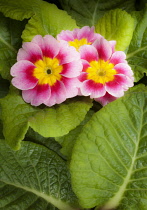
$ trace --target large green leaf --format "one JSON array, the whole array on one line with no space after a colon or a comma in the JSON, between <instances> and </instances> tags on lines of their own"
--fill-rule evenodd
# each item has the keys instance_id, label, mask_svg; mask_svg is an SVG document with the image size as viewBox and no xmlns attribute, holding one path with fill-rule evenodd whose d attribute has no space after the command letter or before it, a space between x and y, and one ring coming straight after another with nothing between
<instances>
[{"instance_id":1,"label":"large green leaf","mask_svg":"<svg viewBox=\"0 0 147 210\"><path fill-rule=\"evenodd\" d=\"M28 104L23 101L22 97L17 94L12 92L12 93L7 95L6 97L1 99L0 101L2 108L2 112L3 130L4 136L6 140L11 147L15 149L20 149L20 141L23 140L26 133L30 125L33 129L44 137L55 137L65 135L71 130L78 126L84 118L86 114L92 105L92 101L88 98L81 98L76 101L71 99L66 102L59 105L54 106L50 108L46 107L42 109L43 108L34 107Z\"/></svg>"},{"instance_id":2,"label":"large green leaf","mask_svg":"<svg viewBox=\"0 0 147 210\"><path fill-rule=\"evenodd\" d=\"M20 48L22 40L21 39L21 34L24 28L24 26L25 22L22 22L10 19L3 16L1 12L0 15L0 73L4 79L10 79L10 68L16 61L17 50Z\"/></svg>"},{"instance_id":3,"label":"large green leaf","mask_svg":"<svg viewBox=\"0 0 147 210\"><path fill-rule=\"evenodd\" d=\"M42 35L43 36L47 34L50 34L55 37L57 34L61 32L61 30L72 30L77 27L75 20L70 17L67 13L66 11L60 10L53 4L50 4L46 2L42 2L39 7L39 10L36 15L31 18L26 26L25 30L23 32L22 37L24 41L31 41L34 36L38 34Z\"/></svg>"},{"instance_id":4,"label":"large green leaf","mask_svg":"<svg viewBox=\"0 0 147 210\"><path fill-rule=\"evenodd\" d=\"M116 50L120 50L123 51L127 48L131 41L134 29L134 20L131 16L131 15L127 13L127 12L120 9L116 9L108 12L100 19L96 25L96 32L100 34L106 38L108 40L116 40Z\"/></svg>"},{"instance_id":5,"label":"large green leaf","mask_svg":"<svg viewBox=\"0 0 147 210\"><path fill-rule=\"evenodd\" d=\"M144 10L136 12L134 12L132 16L136 19L136 27L134 31L133 37L128 49L127 54L127 59L133 70L135 75L135 81L137 81L141 79L144 75L144 73L147 73L147 38L146 40L147 34L147 5L146 8Z\"/></svg>"},{"instance_id":6,"label":"large green leaf","mask_svg":"<svg viewBox=\"0 0 147 210\"><path fill-rule=\"evenodd\" d=\"M90 110L85 117L85 118L75 129L71 130L68 134L61 137L57 137L56 140L57 141L62 145L61 153L66 156L69 161L70 159L72 154L72 150L78 136L81 132L83 127L90 119L94 113L94 111L92 110Z\"/></svg>"},{"instance_id":7,"label":"large green leaf","mask_svg":"<svg viewBox=\"0 0 147 210\"><path fill-rule=\"evenodd\" d=\"M4 142L5 141L0 141L0 161L1 165L0 172L0 209L19 209L23 210L27 209L33 210L37 210L41 209L46 210L52 210L57 209L50 205L50 203L62 210L72 210L76 209L73 205L77 205L77 201L76 197L72 191L70 181L70 175L67 168L65 163L60 157L50 150L42 146L29 142L23 142L21 149L18 151L14 151L9 148Z\"/></svg>"},{"instance_id":8,"label":"large green leaf","mask_svg":"<svg viewBox=\"0 0 147 210\"><path fill-rule=\"evenodd\" d=\"M51 138L46 138L42 136L38 133L36 132L31 128L29 128L25 136L25 139L23 140L29 141L42 145L55 152L64 159L66 159L65 156L62 155L60 151L61 147L61 146L57 141L56 142L54 138L50 137Z\"/></svg>"},{"instance_id":9,"label":"large green leaf","mask_svg":"<svg viewBox=\"0 0 147 210\"><path fill-rule=\"evenodd\" d=\"M147 206L147 137L147 92L138 92L130 92L123 97L109 104L96 113L84 127L75 144L73 150L71 164L70 166L72 179L73 189L79 199L82 206L86 208L97 206L97 209L108 210L117 208L121 210L146 210Z\"/></svg>"},{"instance_id":10,"label":"large green leaf","mask_svg":"<svg viewBox=\"0 0 147 210\"><path fill-rule=\"evenodd\" d=\"M2 115L3 129L3 133L5 138L7 142L11 147L15 149L19 149L20 147L20 141L23 140L26 133L28 129L29 125L28 121L29 117L33 115L34 113L38 111L37 109L27 104L23 101L22 97L15 94L8 94L5 98L1 99L0 104L1 102L2 110Z\"/></svg>"},{"instance_id":11,"label":"large green leaf","mask_svg":"<svg viewBox=\"0 0 147 210\"><path fill-rule=\"evenodd\" d=\"M72 1L68 0L59 0L64 10L66 10L76 21L79 26L82 26L87 25L92 26L97 24L99 18L103 16L105 12L112 9L119 8L125 9L126 11L130 11L135 10L135 0L117 0L113 1L107 0L76 0Z\"/></svg>"},{"instance_id":12,"label":"large green leaf","mask_svg":"<svg viewBox=\"0 0 147 210\"><path fill-rule=\"evenodd\" d=\"M91 99L82 97L78 100L73 99L69 100L66 102L52 108L48 108L40 110L40 111L33 116L29 118L29 122L31 127L37 132L41 134L42 136L47 137L57 137L62 136L66 134L71 130L77 127L83 120L85 116L91 107L92 103Z\"/></svg>"},{"instance_id":13,"label":"large green leaf","mask_svg":"<svg viewBox=\"0 0 147 210\"><path fill-rule=\"evenodd\" d=\"M43 0L14 0L16 1L10 0L0 0L0 10L6 17L10 17L10 18L18 20L22 20L26 18L28 19L29 18L35 14L39 9L40 2Z\"/></svg>"}]
</instances>

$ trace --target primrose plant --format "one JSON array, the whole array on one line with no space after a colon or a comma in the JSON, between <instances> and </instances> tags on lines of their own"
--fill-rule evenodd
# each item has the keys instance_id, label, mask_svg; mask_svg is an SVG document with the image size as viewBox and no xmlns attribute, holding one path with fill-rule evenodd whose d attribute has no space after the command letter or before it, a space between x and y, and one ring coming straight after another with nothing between
<instances>
[{"instance_id":1,"label":"primrose plant","mask_svg":"<svg viewBox=\"0 0 147 210\"><path fill-rule=\"evenodd\" d=\"M0 209L35 210L129 210L147 210L147 200L147 116L147 67L147 6L144 1L138 2L123 0L108 1L98 0L87 1L83 0L73 1L64 0L53 1L31 0L0 0L0 121Z\"/></svg>"}]
</instances>

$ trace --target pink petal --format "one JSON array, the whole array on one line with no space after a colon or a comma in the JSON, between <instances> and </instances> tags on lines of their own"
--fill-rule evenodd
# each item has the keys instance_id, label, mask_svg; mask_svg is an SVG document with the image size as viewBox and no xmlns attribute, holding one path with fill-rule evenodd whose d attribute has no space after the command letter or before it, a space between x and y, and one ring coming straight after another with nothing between
<instances>
[{"instance_id":1,"label":"pink petal","mask_svg":"<svg viewBox=\"0 0 147 210\"><path fill-rule=\"evenodd\" d=\"M100 83L95 83L95 82L91 80L86 80L88 81L84 81L80 89L81 89L81 91L82 95L87 96L91 95L90 96L90 98L97 98L102 96L105 95L106 91L104 85Z\"/></svg>"},{"instance_id":2,"label":"pink petal","mask_svg":"<svg viewBox=\"0 0 147 210\"><path fill-rule=\"evenodd\" d=\"M109 41L108 41L102 37L101 38L96 40L92 45L96 48L98 52L99 58L106 61L109 60L110 56L111 58L112 53L112 49L110 44Z\"/></svg>"},{"instance_id":3,"label":"pink petal","mask_svg":"<svg viewBox=\"0 0 147 210\"><path fill-rule=\"evenodd\" d=\"M66 77L62 78L62 81L66 89L66 96L67 98L71 98L77 96L78 92L78 88L80 87L81 83L77 78L64 78Z\"/></svg>"},{"instance_id":4,"label":"pink petal","mask_svg":"<svg viewBox=\"0 0 147 210\"><path fill-rule=\"evenodd\" d=\"M89 26L84 26L84 27L78 30L77 33L77 39L82 40L80 39L86 38L88 42L94 41L94 37L95 39L94 34L94 26L90 28Z\"/></svg>"},{"instance_id":5,"label":"pink petal","mask_svg":"<svg viewBox=\"0 0 147 210\"><path fill-rule=\"evenodd\" d=\"M47 84L43 84L45 85L36 85L36 87L34 87L34 88L30 90L26 90L22 91L22 95L25 102L26 101L27 103L31 103L31 105L36 106L38 106L44 103L45 105L45 103L50 97L50 86Z\"/></svg>"},{"instance_id":6,"label":"pink petal","mask_svg":"<svg viewBox=\"0 0 147 210\"><path fill-rule=\"evenodd\" d=\"M46 57L52 58L56 57L56 56L59 52L60 48L60 44L53 36L49 35L45 35L43 38L44 40L44 44L45 48L43 50L43 55Z\"/></svg>"},{"instance_id":7,"label":"pink petal","mask_svg":"<svg viewBox=\"0 0 147 210\"><path fill-rule=\"evenodd\" d=\"M61 31L61 33L57 35L57 40L60 40L58 41L62 40L69 41L73 41L74 40L73 33L72 31L67 30L63 31L65 30Z\"/></svg>"},{"instance_id":8,"label":"pink petal","mask_svg":"<svg viewBox=\"0 0 147 210\"><path fill-rule=\"evenodd\" d=\"M53 86L51 86L51 94L50 98L44 103L48 106L53 106L55 104L59 104L66 100L66 89L64 85L61 81L57 81L55 85Z\"/></svg>"},{"instance_id":9,"label":"pink petal","mask_svg":"<svg viewBox=\"0 0 147 210\"><path fill-rule=\"evenodd\" d=\"M101 103L102 106L104 106L109 103L117 99L117 97L115 97L106 92L107 93L103 96L99 98L94 98L94 100L100 103Z\"/></svg>"},{"instance_id":10,"label":"pink petal","mask_svg":"<svg viewBox=\"0 0 147 210\"><path fill-rule=\"evenodd\" d=\"M82 83L84 81L87 80L87 73L86 72L82 72L78 78Z\"/></svg>"},{"instance_id":11,"label":"pink petal","mask_svg":"<svg viewBox=\"0 0 147 210\"><path fill-rule=\"evenodd\" d=\"M114 68L117 72L119 74L123 74L129 77L132 77L133 75L133 71L132 71L130 66L128 64L124 63L118 63L120 64L116 64L114 67Z\"/></svg>"},{"instance_id":12,"label":"pink petal","mask_svg":"<svg viewBox=\"0 0 147 210\"><path fill-rule=\"evenodd\" d=\"M27 72L29 73L29 71L32 71L35 67L35 65L29 61L25 60L20 60L22 61L19 61L12 66L10 72L12 76L20 76L18 75L23 74Z\"/></svg>"},{"instance_id":13,"label":"pink petal","mask_svg":"<svg viewBox=\"0 0 147 210\"><path fill-rule=\"evenodd\" d=\"M113 41L109 41L109 43L112 49L112 53L116 52L115 51L115 49L116 41L112 40Z\"/></svg>"},{"instance_id":14,"label":"pink petal","mask_svg":"<svg viewBox=\"0 0 147 210\"><path fill-rule=\"evenodd\" d=\"M23 60L27 60L33 63L34 63L38 60L42 59L43 57L43 56L42 52L40 48L37 44L30 42L25 42L24 44L23 42L22 48L19 49L17 57L17 61Z\"/></svg>"},{"instance_id":15,"label":"pink petal","mask_svg":"<svg viewBox=\"0 0 147 210\"><path fill-rule=\"evenodd\" d=\"M40 47L41 51L44 51L45 47L44 38L40 35L36 35L32 40L31 42L36 44Z\"/></svg>"},{"instance_id":16,"label":"pink petal","mask_svg":"<svg viewBox=\"0 0 147 210\"><path fill-rule=\"evenodd\" d=\"M132 80L128 77L124 75L115 75L114 78L115 76L115 81L121 85L122 86L126 88L131 87L134 85Z\"/></svg>"},{"instance_id":17,"label":"pink petal","mask_svg":"<svg viewBox=\"0 0 147 210\"><path fill-rule=\"evenodd\" d=\"M114 81L107 82L105 85L106 91L111 95L115 97L120 97L124 95L124 89L117 81L113 80Z\"/></svg>"},{"instance_id":18,"label":"pink petal","mask_svg":"<svg viewBox=\"0 0 147 210\"><path fill-rule=\"evenodd\" d=\"M37 79L33 76L33 72L35 67L32 63L28 61L22 61L24 60L20 61L19 61L16 63L11 67L11 72L10 70L11 75L15 77L15 78L12 79L12 84L19 89L24 90L26 90L31 89L35 87L38 81L38 79Z\"/></svg>"},{"instance_id":19,"label":"pink petal","mask_svg":"<svg viewBox=\"0 0 147 210\"><path fill-rule=\"evenodd\" d=\"M73 61L69 63L63 64L62 67L63 65L63 69L61 73L60 74L66 77L70 78L79 76L81 71L82 71L82 66L83 68L81 60L76 60L78 61Z\"/></svg>"},{"instance_id":20,"label":"pink petal","mask_svg":"<svg viewBox=\"0 0 147 210\"><path fill-rule=\"evenodd\" d=\"M60 60L60 65L74 61L76 62L76 61L80 59L80 55L74 47L70 46L67 45L67 43L61 42L60 45L60 50L57 56L55 57Z\"/></svg>"},{"instance_id":21,"label":"pink petal","mask_svg":"<svg viewBox=\"0 0 147 210\"><path fill-rule=\"evenodd\" d=\"M110 59L110 63L113 63L115 65L119 63L127 63L126 59L125 61L126 57L126 54L122 51L117 51L113 53Z\"/></svg>"},{"instance_id":22,"label":"pink petal","mask_svg":"<svg viewBox=\"0 0 147 210\"><path fill-rule=\"evenodd\" d=\"M95 47L91 45L84 45L82 46L81 46L79 50L81 57L81 59L85 60L89 62L96 60L98 60L99 56L98 58L98 54L97 51Z\"/></svg>"},{"instance_id":23,"label":"pink petal","mask_svg":"<svg viewBox=\"0 0 147 210\"><path fill-rule=\"evenodd\" d=\"M82 59L82 63L83 67L82 72L85 72L86 71L89 66L90 68L90 65L88 61Z\"/></svg>"}]
</instances>

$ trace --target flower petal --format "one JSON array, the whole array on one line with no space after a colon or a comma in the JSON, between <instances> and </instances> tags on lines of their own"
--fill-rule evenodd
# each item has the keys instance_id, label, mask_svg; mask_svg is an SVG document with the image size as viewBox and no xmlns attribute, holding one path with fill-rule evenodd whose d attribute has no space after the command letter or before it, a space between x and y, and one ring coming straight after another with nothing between
<instances>
[{"instance_id":1,"label":"flower petal","mask_svg":"<svg viewBox=\"0 0 147 210\"><path fill-rule=\"evenodd\" d=\"M126 89L127 88L128 90L128 87L132 87L133 85L133 81L128 77L124 75L115 75L115 81L120 84L120 85Z\"/></svg>"},{"instance_id":2,"label":"flower petal","mask_svg":"<svg viewBox=\"0 0 147 210\"><path fill-rule=\"evenodd\" d=\"M117 97L115 97L106 92L107 93L103 96L98 98L94 98L94 100L98 102L103 106L104 106L109 103L117 99Z\"/></svg>"},{"instance_id":3,"label":"flower petal","mask_svg":"<svg viewBox=\"0 0 147 210\"><path fill-rule=\"evenodd\" d=\"M83 82L83 81L87 80L87 73L86 72L82 72L79 77L78 76L79 81Z\"/></svg>"},{"instance_id":4,"label":"flower petal","mask_svg":"<svg viewBox=\"0 0 147 210\"><path fill-rule=\"evenodd\" d=\"M91 45L83 45L85 46L81 46L79 50L81 57L81 59L85 60L89 62L96 60L98 60L99 56L98 58L98 54L97 51L95 47Z\"/></svg>"},{"instance_id":5,"label":"flower petal","mask_svg":"<svg viewBox=\"0 0 147 210\"><path fill-rule=\"evenodd\" d=\"M126 54L122 51L117 51L113 53L110 59L110 63L113 63L115 65L119 63L127 63L126 59L125 61L126 57Z\"/></svg>"},{"instance_id":6,"label":"flower petal","mask_svg":"<svg viewBox=\"0 0 147 210\"><path fill-rule=\"evenodd\" d=\"M48 84L43 84L45 85L36 85L33 89L29 90L26 90L22 91L22 94L24 101L28 102L26 103L31 103L31 105L36 106L38 106L44 103L45 105L45 103L50 97L51 92L50 87Z\"/></svg>"},{"instance_id":7,"label":"flower petal","mask_svg":"<svg viewBox=\"0 0 147 210\"><path fill-rule=\"evenodd\" d=\"M114 81L107 82L105 85L106 91L111 95L115 97L120 97L124 95L124 89L117 81L113 80Z\"/></svg>"},{"instance_id":8,"label":"flower petal","mask_svg":"<svg viewBox=\"0 0 147 210\"><path fill-rule=\"evenodd\" d=\"M83 82L81 88L80 88L82 95L86 96L90 96L90 98L97 98L102 96L105 95L106 91L104 85L100 83L95 83L95 82L91 80L87 80Z\"/></svg>"},{"instance_id":9,"label":"flower petal","mask_svg":"<svg viewBox=\"0 0 147 210\"><path fill-rule=\"evenodd\" d=\"M35 87L38 81L38 79L37 79L33 76L33 72L35 67L32 63L28 61L22 61L24 60L20 61L19 61L13 65L10 72L13 77L14 75L14 78L12 80L12 84L19 89L24 90L26 90L31 89Z\"/></svg>"},{"instance_id":10,"label":"flower petal","mask_svg":"<svg viewBox=\"0 0 147 210\"><path fill-rule=\"evenodd\" d=\"M36 35L32 40L31 42L37 44L40 48L42 52L45 48L44 38L40 35Z\"/></svg>"},{"instance_id":11,"label":"flower petal","mask_svg":"<svg viewBox=\"0 0 147 210\"><path fill-rule=\"evenodd\" d=\"M68 42L69 41L73 41L74 40L73 33L72 31L66 30L62 30L60 34L57 35L57 40L62 41L60 40L64 40Z\"/></svg>"},{"instance_id":12,"label":"flower petal","mask_svg":"<svg viewBox=\"0 0 147 210\"><path fill-rule=\"evenodd\" d=\"M61 42L60 43L60 50L57 56L56 57L59 61L60 59L60 65L74 61L77 62L75 61L80 59L80 55L74 47L70 46L67 45L67 43Z\"/></svg>"},{"instance_id":13,"label":"flower petal","mask_svg":"<svg viewBox=\"0 0 147 210\"><path fill-rule=\"evenodd\" d=\"M43 56L42 52L40 48L37 44L30 42L25 42L24 44L23 42L22 48L19 49L17 57L17 61L23 60L27 60L33 63L34 63L38 60L42 59L43 57Z\"/></svg>"},{"instance_id":14,"label":"flower petal","mask_svg":"<svg viewBox=\"0 0 147 210\"><path fill-rule=\"evenodd\" d=\"M115 49L116 41L114 40L110 41L109 42L109 43L112 49L112 53L116 52L115 51Z\"/></svg>"},{"instance_id":15,"label":"flower petal","mask_svg":"<svg viewBox=\"0 0 147 210\"><path fill-rule=\"evenodd\" d=\"M87 42L90 42L94 35L94 26L90 28L89 26L85 26L80 29L78 29L77 35L77 39L80 39L78 40L85 38L89 41Z\"/></svg>"},{"instance_id":16,"label":"flower petal","mask_svg":"<svg viewBox=\"0 0 147 210\"><path fill-rule=\"evenodd\" d=\"M132 71L130 66L127 64L123 63L119 63L115 65L114 68L117 72L119 74L123 74L129 77L132 77L133 75L133 71Z\"/></svg>"},{"instance_id":17,"label":"flower petal","mask_svg":"<svg viewBox=\"0 0 147 210\"><path fill-rule=\"evenodd\" d=\"M109 60L110 56L111 58L112 52L112 48L109 42L110 41L108 41L102 37L101 38L96 40L92 45L96 48L98 52L99 58L105 61Z\"/></svg>"},{"instance_id":18,"label":"flower petal","mask_svg":"<svg viewBox=\"0 0 147 210\"><path fill-rule=\"evenodd\" d=\"M70 78L79 76L81 71L82 71L82 66L83 68L81 60L80 60L75 61L77 62L73 61L69 63L63 64L62 67L63 65L63 69L61 73L59 73L63 76Z\"/></svg>"},{"instance_id":19,"label":"flower petal","mask_svg":"<svg viewBox=\"0 0 147 210\"><path fill-rule=\"evenodd\" d=\"M44 103L48 106L53 106L55 104L59 104L66 100L66 90L64 85L61 81L57 81L55 85L51 87L51 94L50 98Z\"/></svg>"},{"instance_id":20,"label":"flower petal","mask_svg":"<svg viewBox=\"0 0 147 210\"><path fill-rule=\"evenodd\" d=\"M63 83L66 89L66 96L67 98L71 98L77 96L78 92L78 90L81 84L79 80L76 78L65 78L65 76L62 80Z\"/></svg>"},{"instance_id":21,"label":"flower petal","mask_svg":"<svg viewBox=\"0 0 147 210\"><path fill-rule=\"evenodd\" d=\"M82 59L81 58L83 67L82 72L86 72L87 68L91 66L90 65L88 61Z\"/></svg>"},{"instance_id":22,"label":"flower petal","mask_svg":"<svg viewBox=\"0 0 147 210\"><path fill-rule=\"evenodd\" d=\"M58 41L53 37L50 35L46 35L42 38L44 39L44 44L45 48L43 50L42 48L43 54L43 55L50 58L54 58L58 53L60 49L60 45Z\"/></svg>"}]
</instances>

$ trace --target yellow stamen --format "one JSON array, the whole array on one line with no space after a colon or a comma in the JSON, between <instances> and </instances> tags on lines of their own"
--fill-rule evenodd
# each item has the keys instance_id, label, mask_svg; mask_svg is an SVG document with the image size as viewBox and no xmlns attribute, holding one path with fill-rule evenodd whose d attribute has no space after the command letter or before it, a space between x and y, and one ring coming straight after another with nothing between
<instances>
[{"instance_id":1,"label":"yellow stamen","mask_svg":"<svg viewBox=\"0 0 147 210\"><path fill-rule=\"evenodd\" d=\"M83 38L79 40L77 39L72 40L74 41L70 41L68 42L70 46L72 46L76 48L78 52L78 49L83 45L90 45L91 43L92 42L88 42L86 38Z\"/></svg>"},{"instance_id":2,"label":"yellow stamen","mask_svg":"<svg viewBox=\"0 0 147 210\"><path fill-rule=\"evenodd\" d=\"M62 65L59 65L59 60L56 58L50 59L52 58L46 57L44 57L43 60L38 60L35 64L36 68L34 69L33 76L37 78L39 80L38 83L39 84L41 85L46 84L50 84L48 85L53 86L56 82L57 80L61 80L62 75L61 77L60 73L61 73L63 69Z\"/></svg>"},{"instance_id":3,"label":"yellow stamen","mask_svg":"<svg viewBox=\"0 0 147 210\"><path fill-rule=\"evenodd\" d=\"M87 74L88 72L87 79L92 80L97 83L105 84L106 82L113 81L114 79L114 75L118 73L117 72L114 68L114 65L108 61L105 62L104 60L100 60L98 61L91 61L90 64L90 68L89 66L86 70Z\"/></svg>"}]
</instances>

